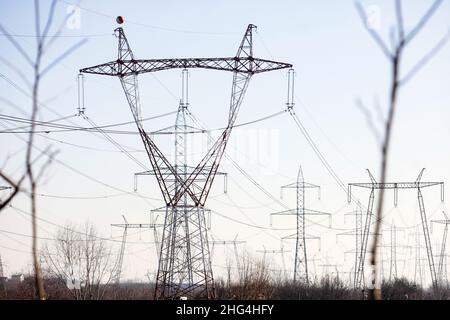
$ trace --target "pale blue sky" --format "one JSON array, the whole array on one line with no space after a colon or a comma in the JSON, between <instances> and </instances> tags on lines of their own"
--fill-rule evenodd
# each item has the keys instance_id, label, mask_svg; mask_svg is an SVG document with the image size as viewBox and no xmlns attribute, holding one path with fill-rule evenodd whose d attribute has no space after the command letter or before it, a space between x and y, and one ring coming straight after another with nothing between
<instances>
[{"instance_id":1,"label":"pale blue sky","mask_svg":"<svg viewBox=\"0 0 450 320\"><path fill-rule=\"evenodd\" d=\"M296 112L324 155L344 182L369 181L364 169L369 168L378 177L378 147L364 117L354 103L359 96L370 107L377 95L384 112L390 72L388 63L364 29L352 1L315 1L82 1L80 30L63 29L63 35L76 36L87 35L88 42L55 67L43 80L40 100L63 116L76 114L76 80L78 69L115 59L117 42L112 32L116 25L114 17L122 14L126 21L123 26L135 54L139 58L202 57L234 56L247 24L252 23L259 27L255 39L255 56L292 63L296 71ZM450 135L449 122L450 45L447 45L400 93L389 171L390 180L414 180L422 167L426 167L425 180L448 181L450 156L447 140ZM353 210L352 206L345 207L346 197L321 164L289 116L281 116L237 130L228 148L242 167L275 196L279 196L279 187L294 180L301 162L307 181L322 185L322 198L319 202L311 195L308 199L311 208L338 213L332 218L335 229L352 228L352 222L344 224L343 213ZM149 210L162 205L161 201L145 201L130 194L116 197L93 200L72 200L43 197L39 199L40 216L56 223L93 221L107 237L110 232L109 223L121 222L121 214L126 214L130 222L147 222ZM228 195L221 195L222 180L217 180L207 206L234 219L269 227L269 213L283 209L258 190L224 158L221 169L230 174ZM50 143L59 151L57 159L105 183L133 192L133 172L143 171L122 153L88 150L39 137L38 145L42 147ZM226 120L232 74L203 70L190 70L190 100L192 112L210 128L222 127ZM86 79L86 114L99 125L130 121L132 117L117 79L90 75ZM245 122L283 110L286 100L286 70L254 76L236 122ZM140 77L140 88L144 116L158 115L177 108L180 91L180 69ZM55 162L49 170L40 192L51 195L74 196L104 196L119 192L86 179ZM0 4L0 20L2 24L28 52L32 52L36 39L22 36L34 34L33 1L2 0ZM212 232L219 239L246 238L249 251L280 248L279 238L290 232L260 230L243 226L213 215ZM402 70L406 71L446 33L449 27L450 4L446 2L407 50ZM278 158L275 170L267 171L237 155L249 152L239 140L258 133L275 133L277 143L270 144ZM353 248L353 240L346 239L336 243L336 231L309 224L308 234L322 236L322 251L312 241L311 254L344 265L343 272L351 266L351 259L344 261L342 252ZM154 271L156 259L153 248L145 251L146 244L131 244L127 249L129 253L124 262L125 277L143 279L146 270ZM395 211L389 201L387 223L394 219L399 228L415 226L419 218L414 195L401 194L401 206ZM94 148L115 150L113 145L88 133L50 133L48 138ZM7 164L8 171L21 167L24 144L12 134L0 134L0 162L9 154L19 151ZM0 214L0 229L30 234L29 221L11 208ZM406 30L410 29L432 2L428 1L403 1ZM381 12L381 33L385 39L394 20L392 0L362 1L366 5L379 5ZM0 247L0 252L9 272L20 270L30 261L29 255ZM28 113L31 100L0 78L0 96L14 102ZM10 60L31 78L31 70L5 37L1 36L1 57ZM28 238L0 233L0 245L28 252ZM78 41L83 37L66 37L58 39L48 52L47 62ZM429 217L440 218L442 208L437 190L426 193ZM160 198L155 179L142 178L138 192L154 198ZM121 144L143 150L137 136L114 135ZM150 131L174 123L174 115L145 124ZM0 72L25 89L20 78L0 61ZM64 18L69 1L58 1L55 19L55 26ZM20 111L0 100L0 114L23 116ZM51 236L54 226L41 222L40 236ZM275 222L274 227L287 228L293 226L294 217ZM44 121L59 118L44 108L40 116ZM26 199L22 195L13 205L28 211ZM217 257L215 272L220 275L224 259ZM150 232L142 232L142 242L153 241ZM142 163L149 164L143 152L134 154ZM436 227L432 237L439 241L442 230ZM77 125L88 126L87 122L80 118L72 118ZM292 196L282 200L289 206L296 204ZM43 0L42 13L46 12L50 1ZM131 242L139 242L139 235L129 237ZM267 147L269 142L260 139L261 148ZM243 208L234 209L230 198ZM366 202L366 194L360 193L361 201ZM1 119L0 125L13 126ZM120 236L120 230L115 230L112 236ZM159 139L160 143L168 143L169 139ZM284 244L292 250L292 241ZM287 257L290 269L292 257ZM132 125L120 129L134 129ZM231 152L238 147L238 154Z\"/></svg>"}]
</instances>

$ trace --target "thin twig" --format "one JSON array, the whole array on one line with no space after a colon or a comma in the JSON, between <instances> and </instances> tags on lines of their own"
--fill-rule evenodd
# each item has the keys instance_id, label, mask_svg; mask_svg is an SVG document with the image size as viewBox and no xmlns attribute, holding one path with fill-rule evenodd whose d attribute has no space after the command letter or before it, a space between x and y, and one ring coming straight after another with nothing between
<instances>
[{"instance_id":1,"label":"thin twig","mask_svg":"<svg viewBox=\"0 0 450 320\"><path fill-rule=\"evenodd\" d=\"M450 38L450 28L448 31L435 46L418 61L406 74L400 81L400 85L403 85L416 75L434 56L438 54L440 50L444 48L445 44L446 45Z\"/></svg>"},{"instance_id":2,"label":"thin twig","mask_svg":"<svg viewBox=\"0 0 450 320\"><path fill-rule=\"evenodd\" d=\"M367 124L369 128L372 132L376 139L378 145L379 144L381 143L381 134L378 129L374 123L372 115L369 109L363 104L362 100L358 98L356 101L356 105L360 110L363 114L366 120Z\"/></svg>"},{"instance_id":3,"label":"thin twig","mask_svg":"<svg viewBox=\"0 0 450 320\"><path fill-rule=\"evenodd\" d=\"M420 20L414 28L410 31L408 35L405 36L404 41L405 45L409 43L413 38L417 36L417 35L423 28L427 23L439 7L442 4L443 0L435 0L434 2L429 9Z\"/></svg>"},{"instance_id":4,"label":"thin twig","mask_svg":"<svg viewBox=\"0 0 450 320\"><path fill-rule=\"evenodd\" d=\"M388 48L380 36L375 30L368 27L367 24L367 16L363 7L359 2L356 2L355 5L363 24L370 35L382 51L387 58L390 59L392 58L392 55Z\"/></svg>"}]
</instances>

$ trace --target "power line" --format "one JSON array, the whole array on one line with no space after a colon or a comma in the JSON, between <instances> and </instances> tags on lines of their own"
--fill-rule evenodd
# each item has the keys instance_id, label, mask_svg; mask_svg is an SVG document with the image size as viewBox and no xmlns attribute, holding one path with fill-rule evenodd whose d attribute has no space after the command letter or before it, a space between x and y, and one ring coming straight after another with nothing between
<instances>
[{"instance_id":1,"label":"power line","mask_svg":"<svg viewBox=\"0 0 450 320\"><path fill-rule=\"evenodd\" d=\"M134 121L125 122L100 126L88 127L72 126L59 124L55 124L51 122L35 121L34 122L28 119L0 114L0 119L13 122L27 123L59 129L61 130L35 130L34 133L51 133L60 132L83 131L93 131L101 129L120 126L134 123ZM277 117L285 112L285 110L283 111L277 112L257 119L237 124L232 127L236 128L253 124ZM222 127L220 128L186 131L185 134L198 134L223 130L227 127ZM119 130L104 130L105 133L118 134L129 134L138 135L139 133L135 131ZM172 111L159 115L142 119L141 121L152 120L174 114L178 111ZM173 135L177 133L174 131L150 131L149 134L156 135ZM24 130L18 132L16 128L0 131L0 133L30 133L31 131Z\"/></svg>"},{"instance_id":2,"label":"power line","mask_svg":"<svg viewBox=\"0 0 450 320\"><path fill-rule=\"evenodd\" d=\"M219 35L229 35L238 34L238 32L209 32L192 30L180 29L170 28L161 26L153 25L148 24L130 20L126 20L128 24L133 24L139 26L153 29L162 31L180 33L188 34ZM116 16L112 16L99 11L95 10L82 6L76 5L76 7L87 12L100 16L111 19L116 20ZM58 0L59 2L64 3L70 5L74 5L74 4L64 0Z\"/></svg>"},{"instance_id":3,"label":"power line","mask_svg":"<svg viewBox=\"0 0 450 320\"><path fill-rule=\"evenodd\" d=\"M52 161L57 163L66 168L86 178L87 179L114 190L143 199L145 201L151 205L147 200L147 199L154 200L154 198L147 197L140 194L136 192L132 192L116 187L104 182L97 179L79 170L56 158L53 158ZM32 148L46 155L46 156L50 156L47 151L43 150L39 148L32 144ZM23 141L26 142L26 140L20 136L16 134L17 138L18 138Z\"/></svg>"},{"instance_id":4,"label":"power line","mask_svg":"<svg viewBox=\"0 0 450 320\"><path fill-rule=\"evenodd\" d=\"M120 243L122 243L122 241L94 235L87 234L87 233L72 229L66 226L61 225L46 219L39 217L37 217L37 219L48 224L79 234L84 236L88 236L98 240L105 241ZM18 212L31 216L31 213L11 205L10 208L11 208ZM134 244L156 244L153 242L129 242L127 243Z\"/></svg>"},{"instance_id":5,"label":"power line","mask_svg":"<svg viewBox=\"0 0 450 320\"><path fill-rule=\"evenodd\" d=\"M17 117L8 115L0 114L0 118L7 121L23 123L31 124L53 128L62 129L60 130L36 130L32 132L37 133L63 132L78 131L96 131L101 129L121 126L131 124L135 122L133 121L124 122L98 126L97 125L90 127L84 127L71 125L67 125L54 123L60 120L64 120L76 116L76 115L67 116L56 120L50 121L33 121L29 119L25 118ZM163 114L157 115L142 119L142 121L146 121L158 119L164 117L175 114L178 111L174 110ZM15 129L0 131L0 133L29 133L32 131L17 131L15 127ZM122 131L117 130L109 132L111 133L139 134L137 132L131 131Z\"/></svg>"},{"instance_id":6,"label":"power line","mask_svg":"<svg viewBox=\"0 0 450 320\"><path fill-rule=\"evenodd\" d=\"M114 34L94 34L74 35L49 35L45 36L39 35L40 36L29 34L20 34L0 33L0 36L6 36L22 38L89 38L98 37L111 36Z\"/></svg>"},{"instance_id":7,"label":"power line","mask_svg":"<svg viewBox=\"0 0 450 320\"><path fill-rule=\"evenodd\" d=\"M339 177L326 159L321 152L311 137L308 132L299 119L294 110L290 109L290 113L294 121L309 144L321 162L332 177L337 183L340 188L347 194L348 193L347 189L345 185Z\"/></svg>"}]
</instances>

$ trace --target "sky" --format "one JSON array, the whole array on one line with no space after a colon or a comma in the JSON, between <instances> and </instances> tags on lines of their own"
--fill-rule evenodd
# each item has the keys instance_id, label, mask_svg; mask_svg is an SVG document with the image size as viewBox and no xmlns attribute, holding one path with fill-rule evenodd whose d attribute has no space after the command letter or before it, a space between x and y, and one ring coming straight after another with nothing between
<instances>
[{"instance_id":1,"label":"sky","mask_svg":"<svg viewBox=\"0 0 450 320\"><path fill-rule=\"evenodd\" d=\"M137 58L234 57L248 23L257 25L254 43L254 56L293 64L295 71L295 112L322 153L344 183L370 181L366 169L379 176L379 141L356 103L359 98L372 113L372 119L379 131L386 116L390 77L390 64L365 30L353 1L168 1L81 1L74 17L66 24L63 20L75 2L59 0L57 4L51 34L62 24L61 34L46 52L42 64L47 65L77 43L82 43L48 72L42 80L39 99L44 106L38 116L42 122L69 116L59 124L89 126L87 121L77 115L77 77L79 69L116 59L117 41L113 34L118 14L125 18L124 31ZM326 218L308 218L307 234L322 239L307 242L313 275L321 276L328 264L336 264L341 276L352 269L353 255L343 253L354 249L354 236L336 236L342 232L353 232L355 216L345 215L355 210L355 204L347 204L347 196L325 169L287 112L234 130L220 169L228 174L227 193L223 189L222 177L217 177L206 206L212 210L210 236L218 240L240 239L247 242L238 249L262 257L260 250L285 250L286 269L293 270L294 241L280 239L295 232L295 217L275 217L270 225L270 214L288 207L295 207L295 193L291 190L280 200L280 187L295 181L300 164L306 181L321 185L321 198L309 191L306 197L307 208L333 213L331 229ZM145 170L98 133L76 132L52 132L38 134L36 146L42 149L49 145L57 153L39 188L39 236L53 238L58 225L92 221L118 252L122 230L111 228L110 223L121 223L123 213L131 223L148 223L150 210L164 206L154 177L139 177L137 193L133 191L133 174ZM450 47L448 43L414 78L401 88L394 126L388 174L388 181L414 181L422 168L426 169L422 180L447 182L450 177L448 139L449 135L450 69ZM192 69L189 78L189 110L208 128L220 128L226 125L232 73ZM23 194L14 200L13 205L0 213L0 251L7 274L31 269L29 199ZM33 71L3 33L0 37L0 114L29 118L31 103L26 82L11 68L11 64L31 80ZM85 114L99 126L133 121L118 79L86 74L85 81ZM256 75L252 78L236 122L246 123L286 110L287 69ZM181 94L181 69L139 76L143 117L150 117L177 110ZM388 193L385 210L383 244L389 244L391 223L398 228L397 243L404 245L414 243L414 234L420 221L416 192L401 190L398 207L394 208L392 194ZM151 231L129 232L123 267L123 279L145 281L156 269L156 254ZM0 4L0 23L31 56L35 50L33 1L2 0ZM405 75L449 30L450 3L444 2L432 19L406 49L401 70ZM0 119L0 160L4 170L18 177L23 169L26 134L1 132L20 124ZM378 32L387 40L395 19L393 2L386 0L361 2L366 9L376 11ZM405 30L411 30L432 2L428 1L404 1ZM150 165L138 136L131 134L111 134L145 166ZM439 187L424 191L428 219L442 219L446 205L440 201ZM217 277L223 276L227 259L233 259L233 247L214 246L213 270ZM414 254L401 247L398 252L398 273L414 278ZM189 142L191 163L199 160L207 139L198 135ZM173 114L145 122L146 131L155 131L174 124ZM169 157L173 156L171 137L156 136L155 140ZM444 227L433 224L432 242L437 255ZM268 196L237 170L231 158L273 197ZM274 271L283 268L281 256L267 254ZM354 196L366 207L369 193L354 189ZM51 0L40 1L42 18L46 16ZM116 128L136 131L133 123ZM382 255L387 262L390 251L384 247ZM424 282L430 280L424 263Z\"/></svg>"}]
</instances>

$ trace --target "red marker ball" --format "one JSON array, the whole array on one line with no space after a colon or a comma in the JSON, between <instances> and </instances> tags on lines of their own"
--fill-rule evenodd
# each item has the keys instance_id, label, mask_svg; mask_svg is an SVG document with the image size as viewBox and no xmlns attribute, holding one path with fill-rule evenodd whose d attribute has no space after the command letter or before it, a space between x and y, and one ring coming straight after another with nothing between
<instances>
[{"instance_id":1,"label":"red marker ball","mask_svg":"<svg viewBox=\"0 0 450 320\"><path fill-rule=\"evenodd\" d=\"M116 22L119 24L123 24L124 22L124 18L122 16L118 16L116 19Z\"/></svg>"}]
</instances>

